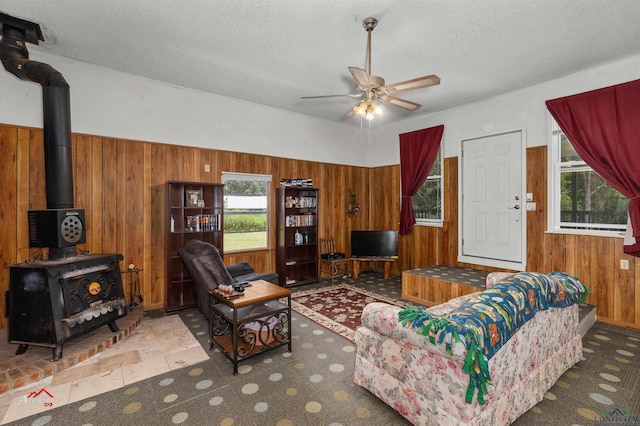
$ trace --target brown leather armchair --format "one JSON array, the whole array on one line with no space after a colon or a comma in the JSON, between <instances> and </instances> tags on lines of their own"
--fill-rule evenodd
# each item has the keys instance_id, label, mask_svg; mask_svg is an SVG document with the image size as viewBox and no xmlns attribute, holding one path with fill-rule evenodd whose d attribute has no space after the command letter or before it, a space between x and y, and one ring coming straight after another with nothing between
<instances>
[{"instance_id":1,"label":"brown leather armchair","mask_svg":"<svg viewBox=\"0 0 640 426\"><path fill-rule=\"evenodd\" d=\"M259 280L264 280L278 285L278 276L276 272L256 273L250 262L240 262L226 266L217 248L212 244L199 240L191 240L186 243L184 247L179 249L178 252L186 268L194 282L198 310L209 320L209 291L216 288L220 285L230 285L241 282Z\"/></svg>"}]
</instances>

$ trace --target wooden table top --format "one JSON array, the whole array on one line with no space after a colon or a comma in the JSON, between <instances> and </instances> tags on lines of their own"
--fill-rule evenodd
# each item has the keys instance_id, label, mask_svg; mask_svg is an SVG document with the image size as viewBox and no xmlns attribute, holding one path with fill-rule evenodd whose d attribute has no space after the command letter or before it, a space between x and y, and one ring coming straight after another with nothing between
<instances>
[{"instance_id":1,"label":"wooden table top","mask_svg":"<svg viewBox=\"0 0 640 426\"><path fill-rule=\"evenodd\" d=\"M237 308L265 301L267 301L291 295L292 291L288 289L272 283L262 280L255 281L251 281L251 286L245 288L243 294L235 297L227 298L211 289L210 293L218 300L233 308Z\"/></svg>"}]
</instances>

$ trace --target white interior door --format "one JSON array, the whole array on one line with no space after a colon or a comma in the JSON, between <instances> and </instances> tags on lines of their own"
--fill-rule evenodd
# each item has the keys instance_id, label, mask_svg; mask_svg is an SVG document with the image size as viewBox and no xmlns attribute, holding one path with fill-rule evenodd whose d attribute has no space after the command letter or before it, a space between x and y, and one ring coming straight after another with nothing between
<instances>
[{"instance_id":1,"label":"white interior door","mask_svg":"<svg viewBox=\"0 0 640 426\"><path fill-rule=\"evenodd\" d=\"M461 140L460 163L460 223L459 260L463 262L522 270L526 268L526 236L525 191L523 187L525 164L523 132L519 130L470 139Z\"/></svg>"}]
</instances>

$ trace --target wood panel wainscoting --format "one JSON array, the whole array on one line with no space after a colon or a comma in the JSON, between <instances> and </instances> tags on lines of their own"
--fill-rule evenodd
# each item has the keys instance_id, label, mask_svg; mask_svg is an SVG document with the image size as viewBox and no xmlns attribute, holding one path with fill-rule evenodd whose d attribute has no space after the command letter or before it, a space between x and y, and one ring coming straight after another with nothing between
<instances>
[{"instance_id":1,"label":"wood panel wainscoting","mask_svg":"<svg viewBox=\"0 0 640 426\"><path fill-rule=\"evenodd\" d=\"M319 219L319 238L334 238L338 250L350 255L350 230L399 230L400 203L400 164L369 168L299 160L263 155L78 134L72 134L72 146L75 207L85 209L88 241L77 248L94 253L123 253L123 265L133 264L140 269L141 289L145 309L163 308L165 299L165 260L164 232L165 182L171 180L219 183L223 172L271 174L274 188L282 178L304 177L312 179L320 195L318 202L323 212ZM527 148L527 192L532 192L538 209L527 213L527 269L541 272L564 271L578 276L593 291L586 300L597 307L599 320L622 326L640 329L640 260L622 253L622 238L547 233L547 146ZM0 201L0 260L4 265L23 262L46 254L28 246L27 210L46 208L42 129L0 124L0 155L4 163L0 175L3 197ZM404 270L444 264L488 270L492 269L457 262L458 157L449 157L443 161L444 214L442 226L416 226L410 234L399 237L399 259L392 265L391 274L400 276ZM262 250L224 254L226 264L247 259L259 273L275 271L275 215L269 221L269 246ZM0 268L0 328L7 328L6 293L9 285L8 268ZM362 208L357 217L348 217L345 205L350 199L351 191L355 191ZM620 270L620 259L629 260L630 270ZM275 206L275 190L268 201ZM205 165L209 165L211 172L205 172Z\"/></svg>"},{"instance_id":2,"label":"wood panel wainscoting","mask_svg":"<svg viewBox=\"0 0 640 426\"><path fill-rule=\"evenodd\" d=\"M578 277L591 291L586 302L597 307L598 320L622 327L640 329L640 259L624 254L621 237L577 235L547 232L547 146L529 147L526 154L527 192L532 193L538 210L527 212L527 270L539 272L563 271ZM444 216L442 226L415 226L410 234L399 237L399 258L392 272L402 271L434 265L451 265L490 271L498 269L457 262L458 244L458 157L444 158L443 169ZM399 224L399 208L391 210L400 199L399 169L398 165L373 168L372 181L377 183L372 188L372 198L383 207L383 211L371 210L371 229L385 229L392 224ZM443 300L448 290L441 288L441 283L433 283L436 287L431 291L442 296L426 295L427 300ZM629 261L629 270L620 270L620 262L623 258ZM460 289L448 289L450 295L458 294ZM429 291L421 288L412 291Z\"/></svg>"},{"instance_id":3,"label":"wood panel wainscoting","mask_svg":"<svg viewBox=\"0 0 640 426\"><path fill-rule=\"evenodd\" d=\"M73 133L72 138L73 174L75 207L85 209L88 241L77 249L94 253L120 253L124 255L123 265L133 264L140 269L140 288L146 310L163 308L165 301L166 276L165 271L166 254L164 236L165 183L170 180L212 183L220 182L222 172L271 174L273 183L269 203L275 205L275 187L284 178L300 177L313 179L314 187L321 188L319 201L323 213L319 219L319 238L333 237L341 251L347 251L350 245L350 230L370 229L368 207L352 218L347 215L345 205L350 199L351 191L355 191L363 206L371 206L368 196L371 185L371 168L299 160L261 155L79 134ZM28 247L27 209L46 209L44 178L43 129L0 124L0 155L4 162L0 174L3 196L0 202L0 260L4 265L18 263L47 255L47 251ZM275 214L269 220L269 247L254 251L226 252L224 257L227 264L245 260L250 262L258 273L275 271ZM9 288L9 268L0 268L0 328L7 328L6 292ZM125 286L126 299L130 300L129 287ZM205 165L209 165L210 172L205 172Z\"/></svg>"},{"instance_id":4,"label":"wood panel wainscoting","mask_svg":"<svg viewBox=\"0 0 640 426\"><path fill-rule=\"evenodd\" d=\"M410 301L430 307L440 304L460 296L481 291L482 287L467 285L441 279L426 277L407 271L403 271L402 276L402 298Z\"/></svg>"}]
</instances>

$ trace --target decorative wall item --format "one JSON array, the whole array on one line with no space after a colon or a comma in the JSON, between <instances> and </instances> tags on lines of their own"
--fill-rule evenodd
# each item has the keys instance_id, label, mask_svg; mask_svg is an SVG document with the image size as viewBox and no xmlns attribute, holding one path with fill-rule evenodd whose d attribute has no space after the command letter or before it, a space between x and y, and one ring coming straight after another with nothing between
<instances>
[{"instance_id":1,"label":"decorative wall item","mask_svg":"<svg viewBox=\"0 0 640 426\"><path fill-rule=\"evenodd\" d=\"M352 190L350 195L351 199L349 203L348 202L346 206L347 208L347 212L348 216L352 217L356 217L361 209L360 205L357 201L357 197L355 191Z\"/></svg>"}]
</instances>

